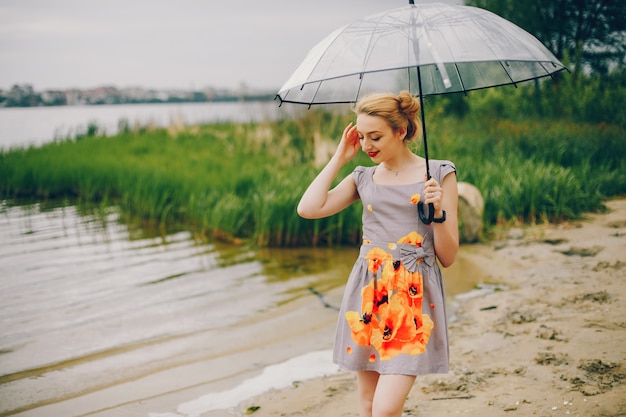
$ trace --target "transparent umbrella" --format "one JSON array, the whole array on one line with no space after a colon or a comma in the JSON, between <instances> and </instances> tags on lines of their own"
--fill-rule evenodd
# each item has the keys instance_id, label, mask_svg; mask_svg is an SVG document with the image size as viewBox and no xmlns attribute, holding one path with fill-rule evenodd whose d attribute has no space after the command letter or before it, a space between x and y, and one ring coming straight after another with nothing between
<instances>
[{"instance_id":1,"label":"transparent umbrella","mask_svg":"<svg viewBox=\"0 0 626 417\"><path fill-rule=\"evenodd\" d=\"M356 103L360 97L373 92L397 92L407 90L420 98L424 148L428 179L430 177L423 96L462 92L518 83L552 75L565 69L564 65L535 37L507 20L486 10L474 7L436 3L416 5L410 0L409 5L369 16L335 30L312 49L277 94L280 103L297 103L309 105L339 103ZM427 215L422 205L418 205L418 212L423 222L431 223L434 211L432 204Z\"/></svg>"}]
</instances>

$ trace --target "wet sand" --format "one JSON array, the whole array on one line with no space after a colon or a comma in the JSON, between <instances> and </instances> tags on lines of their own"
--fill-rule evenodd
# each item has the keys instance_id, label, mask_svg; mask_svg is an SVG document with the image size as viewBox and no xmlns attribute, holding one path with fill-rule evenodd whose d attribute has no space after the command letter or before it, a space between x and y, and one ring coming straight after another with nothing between
<instances>
[{"instance_id":1,"label":"wet sand","mask_svg":"<svg viewBox=\"0 0 626 417\"><path fill-rule=\"evenodd\" d=\"M626 415L626 219L626 198L607 202L608 213L589 215L586 220L558 225L541 225L501 231L502 235L489 243L464 247L464 259L459 265L468 273L468 283L478 278L488 284L481 290L450 298L451 372L446 375L431 375L418 378L405 406L405 416L548 416L567 415L585 417ZM354 374L333 368L327 353L330 349L342 287L319 294L299 298L238 325L238 329L225 335L208 334L200 340L190 340L190 361L66 400L47 405L16 415L25 416L171 417L264 416L358 416ZM211 347L204 356L199 354L203 345Z\"/></svg>"}]
</instances>

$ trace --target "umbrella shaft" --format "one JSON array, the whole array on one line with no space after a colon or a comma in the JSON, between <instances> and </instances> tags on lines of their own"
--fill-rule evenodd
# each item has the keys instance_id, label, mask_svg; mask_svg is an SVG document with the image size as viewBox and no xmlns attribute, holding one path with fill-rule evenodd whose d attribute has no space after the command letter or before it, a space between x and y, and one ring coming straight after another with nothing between
<instances>
[{"instance_id":1,"label":"umbrella shaft","mask_svg":"<svg viewBox=\"0 0 626 417\"><path fill-rule=\"evenodd\" d=\"M424 148L424 154L426 165L427 179L431 178L430 172L427 142L426 123L424 109L424 104L422 90L421 75L420 68L418 65L417 70L418 82L419 94L420 108L422 127L422 132Z\"/></svg>"}]
</instances>

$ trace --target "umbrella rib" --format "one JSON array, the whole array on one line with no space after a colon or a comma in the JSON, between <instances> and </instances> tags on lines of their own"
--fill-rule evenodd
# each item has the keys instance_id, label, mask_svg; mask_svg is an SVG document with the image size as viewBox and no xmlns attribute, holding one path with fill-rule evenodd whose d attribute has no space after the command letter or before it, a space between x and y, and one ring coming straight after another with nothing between
<instances>
[{"instance_id":1,"label":"umbrella rib","mask_svg":"<svg viewBox=\"0 0 626 417\"><path fill-rule=\"evenodd\" d=\"M464 94L467 95L467 91L468 91L465 86L465 84L458 67L458 65L455 61L453 64L459 81L461 86L461 88Z\"/></svg>"},{"instance_id":2,"label":"umbrella rib","mask_svg":"<svg viewBox=\"0 0 626 417\"><path fill-rule=\"evenodd\" d=\"M516 81L514 81L509 73L505 67L503 61L499 61L500 65L507 76L513 85L517 88L517 84Z\"/></svg>"},{"instance_id":3,"label":"umbrella rib","mask_svg":"<svg viewBox=\"0 0 626 417\"><path fill-rule=\"evenodd\" d=\"M354 100L355 104L358 100L358 96L359 97L362 86L363 80L363 73L360 73L359 76L359 81L358 86L356 90L356 94Z\"/></svg>"},{"instance_id":4,"label":"umbrella rib","mask_svg":"<svg viewBox=\"0 0 626 417\"><path fill-rule=\"evenodd\" d=\"M551 71L544 66L543 62L539 61L538 62L539 64L547 74L547 76L550 76L553 80L554 78L554 74L568 68L563 66L562 68L555 71ZM556 66L552 61L552 65L556 67Z\"/></svg>"},{"instance_id":5,"label":"umbrella rib","mask_svg":"<svg viewBox=\"0 0 626 417\"><path fill-rule=\"evenodd\" d=\"M368 39L368 44L365 50L366 52L364 55L361 68L361 73L360 83L362 83L362 74L366 71L364 71L369 60L371 52L371 48L374 43L374 38L377 33L378 33L377 29L378 29L380 25L380 21L377 21L374 27L370 32L369 41ZM360 90L360 85L359 88ZM358 93L357 96L358 98Z\"/></svg>"},{"instance_id":6,"label":"umbrella rib","mask_svg":"<svg viewBox=\"0 0 626 417\"><path fill-rule=\"evenodd\" d=\"M312 95L310 104L309 102L308 104L310 109L312 104L315 102L315 99L318 93L319 93L319 88L320 90L322 84L321 80L318 84L314 94ZM306 84L303 84L302 88L304 88L304 85Z\"/></svg>"}]
</instances>

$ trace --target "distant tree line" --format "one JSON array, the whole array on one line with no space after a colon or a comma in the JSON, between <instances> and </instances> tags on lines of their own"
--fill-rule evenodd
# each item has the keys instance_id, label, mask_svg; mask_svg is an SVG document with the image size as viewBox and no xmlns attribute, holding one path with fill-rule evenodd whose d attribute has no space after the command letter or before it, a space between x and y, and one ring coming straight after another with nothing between
<instances>
[{"instance_id":1,"label":"distant tree line","mask_svg":"<svg viewBox=\"0 0 626 417\"><path fill-rule=\"evenodd\" d=\"M624 66L626 54L626 5L623 0L467 0L465 4L489 10L516 24L538 38L555 56L566 64L571 64L570 69L575 77L584 72L600 75L608 75L612 70Z\"/></svg>"}]
</instances>

